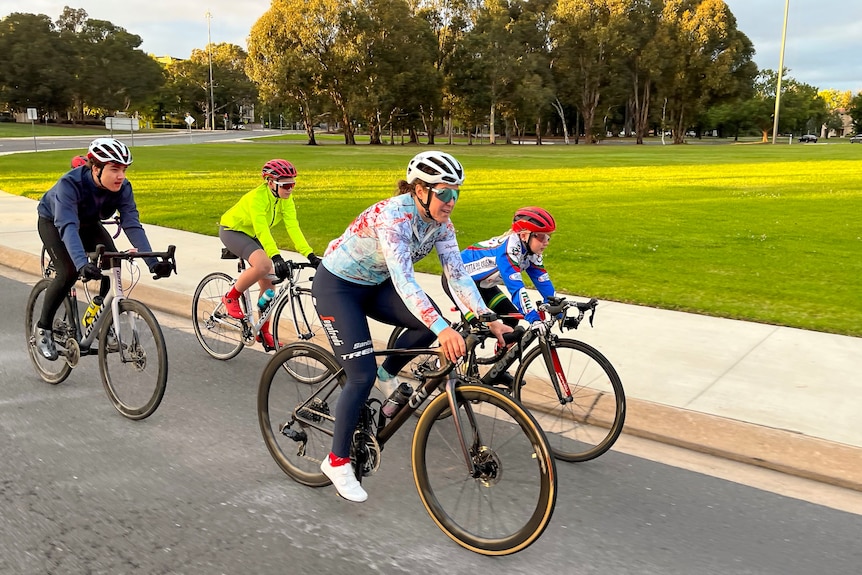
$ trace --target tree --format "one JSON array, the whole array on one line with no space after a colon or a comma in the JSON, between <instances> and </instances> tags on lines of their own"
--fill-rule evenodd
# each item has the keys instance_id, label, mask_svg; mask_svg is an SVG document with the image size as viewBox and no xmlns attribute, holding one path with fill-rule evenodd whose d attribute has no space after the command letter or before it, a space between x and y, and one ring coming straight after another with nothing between
<instances>
[{"instance_id":1,"label":"tree","mask_svg":"<svg viewBox=\"0 0 862 575\"><path fill-rule=\"evenodd\" d=\"M320 111L321 103L319 96L325 93L336 106L342 118L346 144L355 143L349 109L348 89L356 80L347 63L351 56L341 52L338 42L344 6L340 0L273 0L270 9L254 24L249 37L249 56L246 72L257 85L266 102L292 101L300 109L310 144L315 144L313 127L317 116L315 110Z\"/></svg>"},{"instance_id":2,"label":"tree","mask_svg":"<svg viewBox=\"0 0 862 575\"><path fill-rule=\"evenodd\" d=\"M0 52L2 59L0 66L0 102L4 102L13 111L19 112L31 107L36 108L43 114L53 114L66 110L72 102L71 94L76 70L74 61L48 16L19 13L13 13L0 20Z\"/></svg>"},{"instance_id":3,"label":"tree","mask_svg":"<svg viewBox=\"0 0 862 575\"><path fill-rule=\"evenodd\" d=\"M683 143L688 120L696 117L709 106L734 99L750 90L757 70L751 59L754 53L750 39L737 29L735 18L723 0L665 0L657 36L658 45L664 57L662 68L657 87L661 98L667 98L667 108L673 132L674 143Z\"/></svg>"},{"instance_id":4,"label":"tree","mask_svg":"<svg viewBox=\"0 0 862 575\"><path fill-rule=\"evenodd\" d=\"M607 88L613 72L619 65L618 56L623 53L623 37L628 25L628 10L629 0L559 0L556 13L556 21L551 30L555 41L554 52L555 67L560 73L571 76L571 84L575 87L579 101L579 108L584 121L584 132L589 141L595 143L600 139L596 130L595 121L603 89Z\"/></svg>"},{"instance_id":5,"label":"tree","mask_svg":"<svg viewBox=\"0 0 862 575\"><path fill-rule=\"evenodd\" d=\"M429 143L433 143L436 128L435 113L440 111L441 101L442 76L434 66L436 45L436 39L427 21L412 14L405 0L363 0L352 5L344 22L344 36L352 46L350 50L356 54L356 83L360 88L354 96L354 106L368 124L371 144L381 144L381 130L389 129L391 142L395 127L407 127L413 135L420 121L428 136Z\"/></svg>"},{"instance_id":6,"label":"tree","mask_svg":"<svg viewBox=\"0 0 862 575\"><path fill-rule=\"evenodd\" d=\"M141 38L107 21L86 19L72 41L72 51L76 57L76 79L75 86L76 102L91 108L99 109L108 114L118 111L126 111L149 104L165 81L161 66L138 47L143 43Z\"/></svg>"},{"instance_id":7,"label":"tree","mask_svg":"<svg viewBox=\"0 0 862 575\"><path fill-rule=\"evenodd\" d=\"M851 117L853 121L854 130L856 134L862 133L862 91L861 91L852 97L847 108L847 112Z\"/></svg>"}]
</instances>

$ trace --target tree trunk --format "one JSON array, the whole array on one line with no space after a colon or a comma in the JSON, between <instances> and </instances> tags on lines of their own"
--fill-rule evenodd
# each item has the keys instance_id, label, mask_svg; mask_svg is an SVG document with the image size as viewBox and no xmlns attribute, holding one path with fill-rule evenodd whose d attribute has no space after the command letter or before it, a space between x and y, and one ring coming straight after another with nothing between
<instances>
[{"instance_id":1,"label":"tree trunk","mask_svg":"<svg viewBox=\"0 0 862 575\"><path fill-rule=\"evenodd\" d=\"M493 145L496 143L495 134L495 111L496 107L495 102L492 102L490 107L489 128L489 143Z\"/></svg>"},{"instance_id":2,"label":"tree trunk","mask_svg":"<svg viewBox=\"0 0 862 575\"><path fill-rule=\"evenodd\" d=\"M555 98L552 104L560 118L562 123L564 138L564 142L567 146L569 143L569 136L565 117L563 107L559 99L555 97Z\"/></svg>"}]
</instances>

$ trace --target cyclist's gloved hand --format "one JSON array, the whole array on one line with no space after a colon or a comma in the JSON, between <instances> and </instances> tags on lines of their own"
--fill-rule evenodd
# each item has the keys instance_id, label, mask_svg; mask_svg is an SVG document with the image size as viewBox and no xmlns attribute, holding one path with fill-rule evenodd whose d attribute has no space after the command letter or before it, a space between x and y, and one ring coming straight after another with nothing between
<instances>
[{"instance_id":1,"label":"cyclist's gloved hand","mask_svg":"<svg viewBox=\"0 0 862 575\"><path fill-rule=\"evenodd\" d=\"M316 269L320 265L321 261L321 259L312 252L307 256L307 260L308 258L310 264Z\"/></svg>"},{"instance_id":2,"label":"cyclist's gloved hand","mask_svg":"<svg viewBox=\"0 0 862 575\"><path fill-rule=\"evenodd\" d=\"M154 274L152 278L156 280L158 279L168 277L171 275L173 268L170 262L162 260L157 262L150 267L150 272Z\"/></svg>"},{"instance_id":3,"label":"cyclist's gloved hand","mask_svg":"<svg viewBox=\"0 0 862 575\"><path fill-rule=\"evenodd\" d=\"M538 320L531 323L530 328L534 332L539 335L545 335L547 332L547 325L543 322Z\"/></svg>"},{"instance_id":4,"label":"cyclist's gloved hand","mask_svg":"<svg viewBox=\"0 0 862 575\"><path fill-rule=\"evenodd\" d=\"M274 270L275 275L280 279L284 279L290 274L288 265L280 254L276 254L272 259Z\"/></svg>"},{"instance_id":5,"label":"cyclist's gloved hand","mask_svg":"<svg viewBox=\"0 0 862 575\"><path fill-rule=\"evenodd\" d=\"M100 280L102 277L102 272L100 268L95 263L89 262L84 265L78 270L79 275L83 281L96 280Z\"/></svg>"}]
</instances>

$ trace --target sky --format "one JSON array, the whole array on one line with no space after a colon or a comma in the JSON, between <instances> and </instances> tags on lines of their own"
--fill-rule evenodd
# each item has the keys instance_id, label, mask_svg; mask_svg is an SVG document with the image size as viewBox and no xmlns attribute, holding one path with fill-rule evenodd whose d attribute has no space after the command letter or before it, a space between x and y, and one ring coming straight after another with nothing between
<instances>
[{"instance_id":1,"label":"sky","mask_svg":"<svg viewBox=\"0 0 862 575\"><path fill-rule=\"evenodd\" d=\"M144 39L140 49L157 56L189 57L192 50L205 48L209 38L214 43L228 42L246 48L246 41L252 25L270 8L269 0L107 0L28 0L25 4L19 0L0 0L0 18L15 11L47 15L55 21L65 6L84 9L90 18L109 21ZM784 59L784 65L794 79L821 89L851 90L854 94L862 90L862 59L859 55L862 32L862 0L789 0ZM736 26L750 38L756 51L754 59L760 69L778 70L786 0L725 0L738 21ZM207 12L211 15L208 31Z\"/></svg>"}]
</instances>

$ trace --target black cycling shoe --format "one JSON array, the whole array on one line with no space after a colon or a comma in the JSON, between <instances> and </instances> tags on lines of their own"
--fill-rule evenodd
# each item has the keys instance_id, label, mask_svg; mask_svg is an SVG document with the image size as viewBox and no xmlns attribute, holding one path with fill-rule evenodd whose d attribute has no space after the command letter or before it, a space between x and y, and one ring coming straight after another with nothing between
<instances>
[{"instance_id":1,"label":"black cycling shoe","mask_svg":"<svg viewBox=\"0 0 862 575\"><path fill-rule=\"evenodd\" d=\"M46 359L53 361L59 357L53 337L52 330L41 328L35 325L35 339L37 348L40 354Z\"/></svg>"},{"instance_id":2,"label":"black cycling shoe","mask_svg":"<svg viewBox=\"0 0 862 575\"><path fill-rule=\"evenodd\" d=\"M496 379L491 382L491 385L500 386L506 387L509 391L514 389L514 378L507 372L503 372L497 376Z\"/></svg>"}]
</instances>

